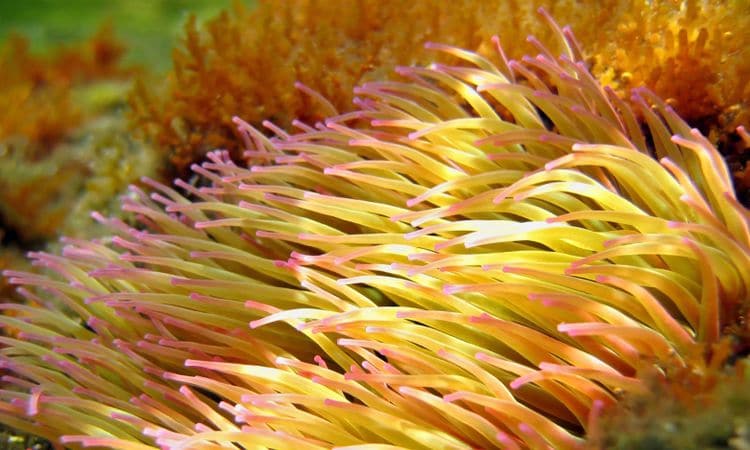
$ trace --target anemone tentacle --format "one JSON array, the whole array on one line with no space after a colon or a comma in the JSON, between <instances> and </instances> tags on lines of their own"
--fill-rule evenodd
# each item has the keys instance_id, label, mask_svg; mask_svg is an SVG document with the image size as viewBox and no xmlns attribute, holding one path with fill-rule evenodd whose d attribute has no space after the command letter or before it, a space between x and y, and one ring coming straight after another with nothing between
<instances>
[{"instance_id":1,"label":"anemone tentacle","mask_svg":"<svg viewBox=\"0 0 750 450\"><path fill-rule=\"evenodd\" d=\"M61 256L33 253L31 259L56 275L5 272L34 306L3 305L16 314L0 316L8 335L0 337L4 387L0 394L0 421L67 444L128 449L161 448L581 448L602 409L648 388L637 375L647 366L666 377L671 369L703 364L693 355L718 340L746 306L750 287L750 237L747 213L735 199L729 174L714 147L647 90L635 92L636 112L594 80L579 57L571 33L558 33L567 50L557 59L546 49L537 57L497 64L464 50L436 44L428 46L456 58L456 64L399 68L407 82L372 82L356 89L358 110L289 133L269 125L272 138L235 119L246 146L247 167L231 161L227 152L216 151L192 171L207 183L199 187L177 181L178 191L147 179L151 194L133 186L122 207L136 216L137 226L93 215L113 229L114 237L98 242L68 240Z\"/></svg>"}]
</instances>

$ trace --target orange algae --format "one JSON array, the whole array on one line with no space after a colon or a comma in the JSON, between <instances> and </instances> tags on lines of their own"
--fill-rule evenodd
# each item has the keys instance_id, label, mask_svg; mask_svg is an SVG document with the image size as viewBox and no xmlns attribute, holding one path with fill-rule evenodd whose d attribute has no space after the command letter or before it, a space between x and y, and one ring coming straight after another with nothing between
<instances>
[{"instance_id":1,"label":"orange algae","mask_svg":"<svg viewBox=\"0 0 750 450\"><path fill-rule=\"evenodd\" d=\"M103 26L89 41L70 47L62 47L45 56L38 56L30 53L28 41L22 36L12 35L0 53L0 65L4 68L0 75L0 132L0 140L21 136L27 139L32 150L28 150L29 159L38 159L50 150L85 118L85 113L71 98L71 89L79 85L103 79L127 78L134 74L133 69L125 69L120 66L120 59L126 49L114 36L111 26Z\"/></svg>"},{"instance_id":2,"label":"orange algae","mask_svg":"<svg viewBox=\"0 0 750 450\"><path fill-rule=\"evenodd\" d=\"M601 418L601 424L589 437L588 446L593 449L625 450L635 448L653 448L696 450L727 448L745 448L750 444L748 404L750 405L750 375L747 359L729 362L727 356L737 350L731 348L731 342L727 340L713 348L713 355L694 355L705 362L682 369L675 370L667 379L648 373L640 374L648 386L648 394L627 397L617 408Z\"/></svg>"},{"instance_id":3,"label":"orange algae","mask_svg":"<svg viewBox=\"0 0 750 450\"><path fill-rule=\"evenodd\" d=\"M647 86L674 107L689 123L714 133L713 140L732 132L736 126L746 121L750 92L745 81L750 75L750 5L742 1L691 0L679 1L539 1L531 2L458 0L454 2L424 1L407 4L395 0L329 1L300 0L280 3L262 0L252 11L238 4L201 28L190 20L182 46L174 52L174 68L164 92L156 92L141 85L132 97L135 121L157 145L171 150L171 159L180 172L212 148L238 149L231 117L237 114L256 126L266 119L288 128L293 118L311 122L331 113L331 106L340 112L352 110L352 87L364 81L391 77L394 66L430 63L422 47L427 40L459 46L488 57L495 47L490 38L498 32L511 59L536 51L534 42L525 41L529 33L547 42L553 35L533 17L538 6L544 6L561 23L566 23L577 31L593 75L623 95L632 87ZM326 97L330 105L293 88L297 81Z\"/></svg>"},{"instance_id":4,"label":"orange algae","mask_svg":"<svg viewBox=\"0 0 750 450\"><path fill-rule=\"evenodd\" d=\"M31 54L27 40L20 36L11 36L0 54L0 64L3 68L0 78L0 197L0 219L3 226L13 233L21 245L36 245L59 234L63 227L69 234L75 228L64 225L75 209L74 205L91 182L102 174L95 173L103 163L101 152L95 152L90 144L101 141L102 128L115 128L111 123L118 107L116 96L139 69L123 66L120 61L125 49L115 37L111 26L105 25L87 41L71 46L57 48L44 55ZM116 147L115 139L111 138L108 146ZM102 195L115 195L105 189ZM123 176L128 168L120 168L120 172Z\"/></svg>"}]
</instances>

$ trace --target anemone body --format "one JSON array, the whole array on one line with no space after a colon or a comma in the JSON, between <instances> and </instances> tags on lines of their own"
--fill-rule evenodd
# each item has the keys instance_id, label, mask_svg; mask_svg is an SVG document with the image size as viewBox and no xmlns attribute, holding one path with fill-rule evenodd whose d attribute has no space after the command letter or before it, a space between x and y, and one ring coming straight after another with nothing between
<instances>
[{"instance_id":1,"label":"anemone body","mask_svg":"<svg viewBox=\"0 0 750 450\"><path fill-rule=\"evenodd\" d=\"M219 150L192 171L204 181L196 186L178 180L176 190L145 179L151 194L134 187L122 206L137 218L137 225L93 215L114 230L113 238L97 241L67 240L62 255L31 254L35 264L49 268L53 276L5 272L31 303L5 306L2 366L5 371L0 420L68 445L120 448L355 448L359 449L582 448L602 413L624 397L648 391L638 374L648 371L665 380L675 371L701 371L725 359L704 356L740 320L747 302L750 270L748 214L734 197L730 176L714 146L647 90L633 92L636 111L591 78L570 31L553 26L561 48L559 58L543 47L540 56L507 62L499 51L493 61L454 47L429 44L455 63L397 69L405 82L368 82L355 90L357 110L287 132L267 123L271 138L236 118L248 165L237 164Z\"/></svg>"}]
</instances>

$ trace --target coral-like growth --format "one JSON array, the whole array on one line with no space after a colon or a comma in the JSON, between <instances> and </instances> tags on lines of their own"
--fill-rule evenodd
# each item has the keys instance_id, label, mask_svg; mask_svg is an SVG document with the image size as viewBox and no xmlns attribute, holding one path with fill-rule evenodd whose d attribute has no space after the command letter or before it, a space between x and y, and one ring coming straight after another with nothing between
<instances>
[{"instance_id":1,"label":"coral-like growth","mask_svg":"<svg viewBox=\"0 0 750 450\"><path fill-rule=\"evenodd\" d=\"M749 214L734 197L730 176L713 145L647 90L634 91L634 102L649 131L644 134L629 106L595 81L584 65L570 32L558 33L562 57L549 52L510 63L497 53L492 61L455 47L431 44L454 63L397 69L406 82L368 82L355 90L357 110L310 126L297 121L294 134L266 124L276 135L270 138L235 118L250 166L233 163L226 151L209 152L208 161L192 170L206 182L198 186L177 180L178 191L151 181L151 195L137 188L122 203L141 223L135 229L116 219L96 218L112 227L116 236L104 241L67 240L62 256L32 253L33 262L57 274L49 277L7 270L6 275L34 305L3 305L19 317L0 316L11 337L0 337L5 389L0 392L0 421L65 444L130 449L161 448L356 448L360 449L581 448L602 413L625 397L648 392L639 372L668 382L673 373L709 373L717 346L729 331L744 330L750 287Z\"/></svg>"},{"instance_id":2,"label":"coral-like growth","mask_svg":"<svg viewBox=\"0 0 750 450\"><path fill-rule=\"evenodd\" d=\"M91 206L102 208L127 185L138 178L133 173L133 160L137 160L139 169L154 174L153 156L131 141L122 116L125 93L137 69L122 66L119 60L124 48L114 37L110 27L105 26L89 40L74 47L58 49L43 57L29 53L27 42L21 37L11 38L0 57L0 64L4 69L0 75L0 198L0 226L12 232L22 245L37 245L62 233L79 235L82 231L76 221Z\"/></svg>"},{"instance_id":3,"label":"coral-like growth","mask_svg":"<svg viewBox=\"0 0 750 450\"><path fill-rule=\"evenodd\" d=\"M719 357L714 359L715 365L710 364L707 372L693 372L686 370L671 377L668 383L661 379L647 380L650 394L626 399L618 410L603 419L604 423L593 435L589 436L591 447L618 450L651 448L697 450L744 449L750 447L750 382L747 359L739 361L734 368L722 367L726 361Z\"/></svg>"},{"instance_id":4,"label":"coral-like growth","mask_svg":"<svg viewBox=\"0 0 750 450\"><path fill-rule=\"evenodd\" d=\"M750 65L747 61L750 36L747 30L750 25L750 4L743 1L723 1L689 0L685 1L625 2L609 2L614 17L612 33L597 34L592 28L583 45L588 45L589 39L597 39L596 72L606 84L610 78L603 74L610 73L614 83L625 88L646 85L667 101L684 117L693 121L711 118L735 105L742 104L745 115L750 93L744 80L750 73Z\"/></svg>"},{"instance_id":5,"label":"coral-like growth","mask_svg":"<svg viewBox=\"0 0 750 450\"><path fill-rule=\"evenodd\" d=\"M553 0L530 2L458 0L449 2L421 1L407 5L396 0L332 1L301 0L282 3L263 1L251 12L239 6L199 29L193 21L189 22L183 44L174 54L174 70L164 93L148 90L143 83L132 98L136 121L159 146L171 149L173 164L183 168L216 147L238 150L231 118L237 114L255 126L268 119L286 128L295 117L306 121L330 114L332 107L342 112L352 110L352 87L364 81L389 77L396 65L426 64L430 57L420 47L425 41L436 41L474 50L487 57L492 51L491 36L499 31L508 45L509 57L520 58L536 46L524 40L529 32L545 40L553 36L533 18L536 7L543 3L559 21L570 24L578 32L595 76L624 96L632 87L647 86L676 109L689 122L724 135L746 120L750 95L746 81L750 75L750 4L744 1L690 0L681 1ZM323 95L331 103L323 102L291 88L297 81Z\"/></svg>"},{"instance_id":6,"label":"coral-like growth","mask_svg":"<svg viewBox=\"0 0 750 450\"><path fill-rule=\"evenodd\" d=\"M23 136L32 145L29 151L31 159L40 158L80 123L85 114L71 98L71 88L95 80L129 77L134 74L133 69L123 69L119 64L124 48L114 37L110 26L104 26L88 41L75 47L58 49L48 56L38 56L31 54L26 39L17 35L11 36L0 53L0 66L4 67L0 74L0 126L0 141L12 137Z\"/></svg>"}]
</instances>

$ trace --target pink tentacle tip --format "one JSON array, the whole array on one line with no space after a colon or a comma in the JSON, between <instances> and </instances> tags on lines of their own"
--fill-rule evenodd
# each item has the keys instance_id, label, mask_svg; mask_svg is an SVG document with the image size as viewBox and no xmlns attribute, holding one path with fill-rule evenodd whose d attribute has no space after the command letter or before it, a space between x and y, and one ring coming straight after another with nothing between
<instances>
[{"instance_id":1,"label":"pink tentacle tip","mask_svg":"<svg viewBox=\"0 0 750 450\"><path fill-rule=\"evenodd\" d=\"M398 311L395 317L398 318L403 319L407 319L414 316L414 312L410 311Z\"/></svg>"},{"instance_id":2,"label":"pink tentacle tip","mask_svg":"<svg viewBox=\"0 0 750 450\"><path fill-rule=\"evenodd\" d=\"M39 411L39 404L41 400L42 396L42 388L32 388L28 403L26 409L26 414L31 417L37 415Z\"/></svg>"},{"instance_id":3,"label":"pink tentacle tip","mask_svg":"<svg viewBox=\"0 0 750 450\"><path fill-rule=\"evenodd\" d=\"M289 269L293 268L297 265L295 261L291 259L286 261L282 260L274 260L273 263L275 267L282 268L289 268Z\"/></svg>"},{"instance_id":4,"label":"pink tentacle tip","mask_svg":"<svg viewBox=\"0 0 750 450\"><path fill-rule=\"evenodd\" d=\"M353 406L349 403L328 398L324 400L324 405L334 407L348 407Z\"/></svg>"},{"instance_id":5,"label":"pink tentacle tip","mask_svg":"<svg viewBox=\"0 0 750 450\"><path fill-rule=\"evenodd\" d=\"M498 442L504 446L503 448L510 450L515 450L520 449L519 445L516 442L511 436L504 432L498 432L495 436Z\"/></svg>"},{"instance_id":6,"label":"pink tentacle tip","mask_svg":"<svg viewBox=\"0 0 750 450\"><path fill-rule=\"evenodd\" d=\"M493 317L491 316L487 313L482 313L482 314L469 317L469 322L471 323L475 323L488 322L493 320Z\"/></svg>"},{"instance_id":7,"label":"pink tentacle tip","mask_svg":"<svg viewBox=\"0 0 750 450\"><path fill-rule=\"evenodd\" d=\"M523 385L527 383L527 379L523 377L520 377L513 380L509 383L509 387L514 390L516 390L523 386Z\"/></svg>"},{"instance_id":8,"label":"pink tentacle tip","mask_svg":"<svg viewBox=\"0 0 750 450\"><path fill-rule=\"evenodd\" d=\"M146 436L156 438L164 434L162 429L157 428L153 427L145 427L142 431L142 433Z\"/></svg>"},{"instance_id":9,"label":"pink tentacle tip","mask_svg":"<svg viewBox=\"0 0 750 450\"><path fill-rule=\"evenodd\" d=\"M319 355L315 355L313 359L318 365L319 366L325 369L329 369L328 368L326 361Z\"/></svg>"}]
</instances>

